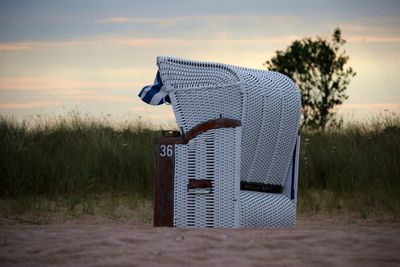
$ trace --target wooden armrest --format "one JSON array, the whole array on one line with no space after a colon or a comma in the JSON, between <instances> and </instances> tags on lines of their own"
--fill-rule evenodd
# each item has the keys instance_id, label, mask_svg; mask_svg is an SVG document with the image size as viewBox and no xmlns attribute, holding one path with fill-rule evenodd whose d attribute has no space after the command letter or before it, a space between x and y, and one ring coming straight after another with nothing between
<instances>
[{"instance_id":1,"label":"wooden armrest","mask_svg":"<svg viewBox=\"0 0 400 267\"><path fill-rule=\"evenodd\" d=\"M182 136L176 137L178 136L168 136L158 137L155 142L157 144L169 143L172 144L186 144L192 139L205 132L209 130L223 128L233 128L241 126L241 122L239 120L224 118L215 119L204 122L197 125L190 129L187 133Z\"/></svg>"}]
</instances>

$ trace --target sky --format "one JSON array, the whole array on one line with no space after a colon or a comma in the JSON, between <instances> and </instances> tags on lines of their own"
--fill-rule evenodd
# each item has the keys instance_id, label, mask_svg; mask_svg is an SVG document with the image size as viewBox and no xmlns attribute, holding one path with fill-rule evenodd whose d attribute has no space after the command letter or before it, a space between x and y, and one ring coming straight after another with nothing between
<instances>
[{"instance_id":1,"label":"sky","mask_svg":"<svg viewBox=\"0 0 400 267\"><path fill-rule=\"evenodd\" d=\"M219 62L265 70L263 63L274 55L277 50L284 50L292 41L306 37L320 36L329 39L335 27L340 27L343 37L347 42L344 47L350 58L349 64L357 73L348 87L349 99L338 109L338 114L346 119L362 119L385 112L400 112L400 1L340 0L333 1L321 0L246 1L226 0L178 1L105 0L67 1L45 0L28 1L0 0L0 114L13 116L18 119L29 118L38 114L55 116L64 115L73 110L92 116L109 116L117 119L138 118L154 123L174 121L174 116L170 106L149 106L136 97L142 87L152 83L157 72L156 57L160 55Z\"/></svg>"}]
</instances>

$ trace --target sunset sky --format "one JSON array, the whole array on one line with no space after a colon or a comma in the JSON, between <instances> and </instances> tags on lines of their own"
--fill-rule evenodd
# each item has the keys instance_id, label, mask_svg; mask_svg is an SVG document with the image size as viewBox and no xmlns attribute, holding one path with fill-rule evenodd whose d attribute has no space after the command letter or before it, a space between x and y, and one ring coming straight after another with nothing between
<instances>
[{"instance_id":1,"label":"sunset sky","mask_svg":"<svg viewBox=\"0 0 400 267\"><path fill-rule=\"evenodd\" d=\"M345 48L350 57L349 65L358 73L348 87L349 98L339 110L339 114L349 118L361 118L387 110L400 112L400 1L381 0L377 1L362 0L356 1L298 1L294 0L274 1L236 1L232 0L172 1L57 1L51 0L25 1L1 0L0 5L0 113L20 117L38 114L65 114L72 109L93 115L108 114L116 118L139 117L157 123L161 121L173 121L173 114L169 106L153 107L141 102L137 95L143 86L152 83L157 70L155 60L158 55L167 55L193 59L222 62L242 66L264 69L263 62L271 58L277 50L283 50L294 40L318 35L329 39L335 27L340 27L347 42Z\"/></svg>"}]
</instances>

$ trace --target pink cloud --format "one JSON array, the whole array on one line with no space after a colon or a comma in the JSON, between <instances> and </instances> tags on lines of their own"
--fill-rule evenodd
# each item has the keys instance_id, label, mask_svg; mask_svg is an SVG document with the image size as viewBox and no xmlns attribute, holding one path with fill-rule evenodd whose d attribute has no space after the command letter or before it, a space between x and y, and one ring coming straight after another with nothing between
<instances>
[{"instance_id":1,"label":"pink cloud","mask_svg":"<svg viewBox=\"0 0 400 267\"><path fill-rule=\"evenodd\" d=\"M224 46L235 45L250 45L287 44L297 39L303 38L304 36L286 35L284 36L266 38L229 38L229 37L218 39L202 39L168 38L140 38L118 37L98 37L68 40L31 42L17 43L0 43L0 52L7 52L40 49L44 49L52 47L74 47L87 46L91 47L96 46L131 46L138 47L161 46L165 46L169 45L186 47L191 46L224 45ZM350 42L363 42L386 43L400 43L400 35L396 34L388 34L384 35L374 34L347 34L344 38ZM229 35L229 33L221 33L220 36Z\"/></svg>"},{"instance_id":2,"label":"pink cloud","mask_svg":"<svg viewBox=\"0 0 400 267\"><path fill-rule=\"evenodd\" d=\"M128 46L147 46L170 45L188 46L192 46L221 45L249 45L276 44L280 44L289 43L301 37L293 36L284 36L282 37L271 38L249 39L203 39L199 40L191 39L146 39L126 38L116 39L115 42L116 44Z\"/></svg>"},{"instance_id":3,"label":"pink cloud","mask_svg":"<svg viewBox=\"0 0 400 267\"><path fill-rule=\"evenodd\" d=\"M200 22L213 24L217 22L226 22L243 21L250 22L248 21L265 22L280 22L284 21L286 22L296 20L296 16L256 16L234 15L216 15L212 16L180 16L160 18L129 17L119 16L103 19L96 22L101 23L136 24L155 24L161 26L166 26L184 22L196 21Z\"/></svg>"},{"instance_id":4,"label":"pink cloud","mask_svg":"<svg viewBox=\"0 0 400 267\"><path fill-rule=\"evenodd\" d=\"M86 89L129 89L136 88L133 83L123 82L90 82L77 80L57 79L47 78L25 77L5 77L0 79L0 90L63 90Z\"/></svg>"},{"instance_id":5,"label":"pink cloud","mask_svg":"<svg viewBox=\"0 0 400 267\"><path fill-rule=\"evenodd\" d=\"M400 103L359 103L355 104L343 104L337 107L337 110L342 111L356 110L365 111L372 111L381 110L379 111L388 110L399 110L400 112Z\"/></svg>"},{"instance_id":6,"label":"pink cloud","mask_svg":"<svg viewBox=\"0 0 400 267\"><path fill-rule=\"evenodd\" d=\"M69 90L67 91L57 91L49 92L49 94L63 102L70 102L91 101L107 103L132 103L133 101L132 97L127 96L123 96L108 94L100 93L102 92L83 90Z\"/></svg>"},{"instance_id":7,"label":"pink cloud","mask_svg":"<svg viewBox=\"0 0 400 267\"><path fill-rule=\"evenodd\" d=\"M345 37L346 40L350 42L364 42L383 43L396 43L400 42L400 36L390 35L349 35Z\"/></svg>"},{"instance_id":8,"label":"pink cloud","mask_svg":"<svg viewBox=\"0 0 400 267\"><path fill-rule=\"evenodd\" d=\"M119 103L131 103L134 101L131 99L132 98L113 95L91 94L93 95L74 95L67 97L68 100L81 101L93 101L100 102Z\"/></svg>"},{"instance_id":9,"label":"pink cloud","mask_svg":"<svg viewBox=\"0 0 400 267\"><path fill-rule=\"evenodd\" d=\"M32 43L26 42L22 43L0 43L0 51L13 51L24 50L28 50L32 49Z\"/></svg>"},{"instance_id":10,"label":"pink cloud","mask_svg":"<svg viewBox=\"0 0 400 267\"><path fill-rule=\"evenodd\" d=\"M44 108L55 107L60 106L64 104L73 104L79 102L87 102L110 103L133 103L134 99L131 97L122 96L106 94L102 94L97 92L91 91L85 91L73 90L75 91L55 92L52 98L56 100L27 101L25 102L8 102L0 103L0 110L23 109L40 108Z\"/></svg>"},{"instance_id":11,"label":"pink cloud","mask_svg":"<svg viewBox=\"0 0 400 267\"><path fill-rule=\"evenodd\" d=\"M141 106L139 107L131 107L129 110L137 112L145 112L146 110L146 108Z\"/></svg>"},{"instance_id":12,"label":"pink cloud","mask_svg":"<svg viewBox=\"0 0 400 267\"><path fill-rule=\"evenodd\" d=\"M191 38L187 39L183 38L141 38L119 37L96 37L77 39L50 41L29 41L21 43L0 43L0 51L6 52L8 51L40 49L55 47L71 47L104 45L115 46L117 45L122 46L135 46L139 47L158 46L172 45L185 46L208 45L238 45L261 44L265 44L286 43L294 40L300 38L300 36L285 36L265 38L254 38L250 39L240 38L230 38L227 36L226 38L216 39L208 39L204 38L196 39ZM221 33L220 36L226 35L226 33Z\"/></svg>"},{"instance_id":13,"label":"pink cloud","mask_svg":"<svg viewBox=\"0 0 400 267\"><path fill-rule=\"evenodd\" d=\"M40 101L20 102L14 102L0 103L0 109L6 110L13 109L23 109L40 108L44 108L61 106L61 103L56 101L52 101L42 100L44 101Z\"/></svg>"},{"instance_id":14,"label":"pink cloud","mask_svg":"<svg viewBox=\"0 0 400 267\"><path fill-rule=\"evenodd\" d=\"M120 24L124 23L137 24L157 24L163 26L175 24L180 21L185 21L189 19L185 17L177 17L164 19L146 18L139 18L119 17L111 17L113 18L104 19L97 22L104 23L108 23L106 24L113 23L120 23Z\"/></svg>"}]
</instances>

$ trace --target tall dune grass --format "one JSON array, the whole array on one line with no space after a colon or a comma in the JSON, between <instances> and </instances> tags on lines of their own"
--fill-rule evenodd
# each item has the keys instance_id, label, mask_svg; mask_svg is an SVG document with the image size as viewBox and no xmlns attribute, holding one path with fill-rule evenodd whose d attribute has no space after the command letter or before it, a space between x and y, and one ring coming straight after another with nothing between
<instances>
[{"instance_id":1,"label":"tall dune grass","mask_svg":"<svg viewBox=\"0 0 400 267\"><path fill-rule=\"evenodd\" d=\"M0 196L5 197L16 197L30 195L53 195L66 194L85 195L93 193L124 191L135 192L146 198L151 198L153 185L152 177L153 169L153 138L155 134L155 130L139 121L114 124L105 118L101 119L95 119L73 112L69 116L56 118L38 119L33 123L28 121L18 122L11 118L0 117Z\"/></svg>"},{"instance_id":2,"label":"tall dune grass","mask_svg":"<svg viewBox=\"0 0 400 267\"><path fill-rule=\"evenodd\" d=\"M303 133L302 138L301 158L299 188L299 202L300 210L313 210L317 212L322 209L340 209L345 208L361 212L364 217L371 213L390 213L399 217L400 211L400 115L393 113L385 116L377 117L363 123L353 123L345 125L342 129L330 129L325 132L319 132Z\"/></svg>"},{"instance_id":3,"label":"tall dune grass","mask_svg":"<svg viewBox=\"0 0 400 267\"><path fill-rule=\"evenodd\" d=\"M153 141L157 133L156 129L140 121L113 123L106 118L96 119L73 112L69 116L45 119L38 117L34 123L28 121L18 122L10 117L0 116L0 198L5 199L15 199L36 196L65 196L72 201L78 202L87 196L108 193L127 193L151 200L153 195ZM378 213L400 214L400 116L395 114L381 118L377 118L370 122L346 125L341 129L330 129L325 132L306 132L302 134L302 140L298 203L300 212L341 209L360 211L363 216L368 216L371 212Z\"/></svg>"}]
</instances>

